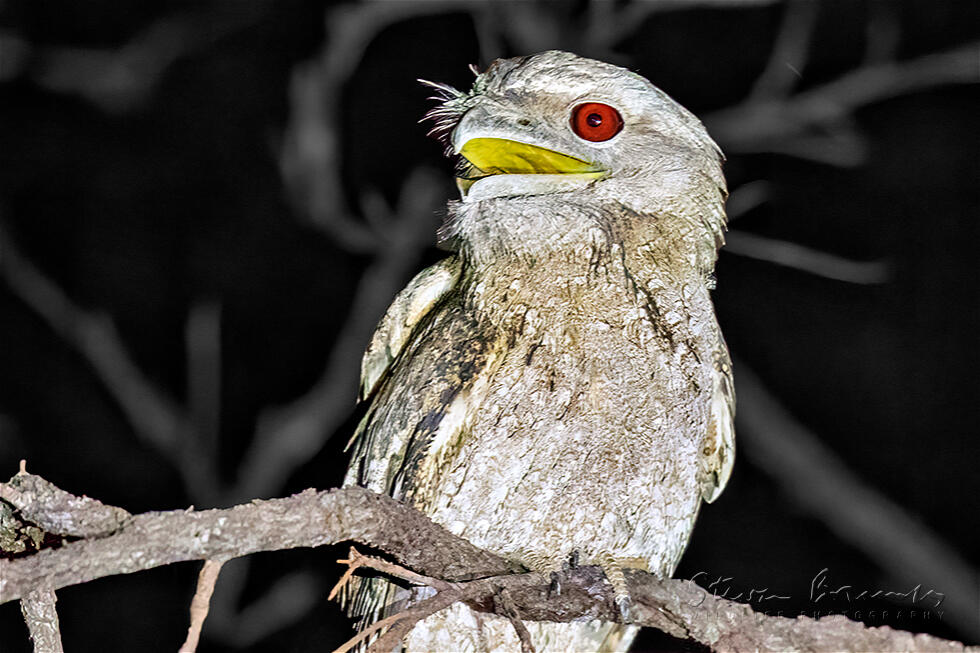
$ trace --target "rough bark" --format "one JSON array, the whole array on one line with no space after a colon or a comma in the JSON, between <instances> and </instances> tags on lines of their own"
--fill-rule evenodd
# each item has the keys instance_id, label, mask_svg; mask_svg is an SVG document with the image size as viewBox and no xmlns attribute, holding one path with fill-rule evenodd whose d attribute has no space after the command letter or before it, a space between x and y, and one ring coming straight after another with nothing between
<instances>
[{"instance_id":1,"label":"rough bark","mask_svg":"<svg viewBox=\"0 0 980 653\"><path fill-rule=\"evenodd\" d=\"M288 498L256 501L226 509L153 512L134 516L93 500L73 497L38 477L22 472L0 487L0 496L30 521L57 528L57 534L83 538L24 557L0 560L0 603L37 596L37 592L54 590L111 575L130 573L180 561L197 560L225 560L257 552L323 545L350 540L378 548L406 567L453 584L448 599L463 600L477 609L507 616L516 610L524 620L568 622L585 618L623 621L601 569L581 566L565 572L560 595L551 591L552 578L523 570L513 563L479 548L439 527L419 512L392 499L358 488L306 491ZM755 613L750 606L715 596L689 581L658 578L633 570L627 576L633 601L629 622L654 628L725 651L761 650L976 651L959 643L882 627L870 628L841 616L790 619ZM508 598L506 607L497 599L504 590Z\"/></svg>"}]
</instances>

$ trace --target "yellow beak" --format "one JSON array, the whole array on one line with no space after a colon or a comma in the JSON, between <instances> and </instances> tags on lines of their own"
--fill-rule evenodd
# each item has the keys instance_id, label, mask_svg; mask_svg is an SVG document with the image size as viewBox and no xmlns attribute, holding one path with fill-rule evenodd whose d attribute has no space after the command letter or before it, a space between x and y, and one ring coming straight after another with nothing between
<instances>
[{"instance_id":1,"label":"yellow beak","mask_svg":"<svg viewBox=\"0 0 980 653\"><path fill-rule=\"evenodd\" d=\"M465 193L473 183L484 177L501 174L565 174L584 175L595 178L602 176L604 171L592 163L558 152L530 144L499 138L479 137L468 140L462 147L459 153L470 165L457 176L457 183L461 190Z\"/></svg>"}]
</instances>

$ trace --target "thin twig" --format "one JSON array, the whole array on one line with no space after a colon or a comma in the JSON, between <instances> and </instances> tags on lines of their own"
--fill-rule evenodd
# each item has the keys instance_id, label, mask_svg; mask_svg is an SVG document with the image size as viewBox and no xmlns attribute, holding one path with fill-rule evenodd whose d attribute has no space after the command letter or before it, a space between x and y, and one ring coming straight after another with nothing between
<instances>
[{"instance_id":1,"label":"thin twig","mask_svg":"<svg viewBox=\"0 0 980 653\"><path fill-rule=\"evenodd\" d=\"M367 626L361 631L333 651L333 653L346 653L376 633L390 626L403 618L403 614L399 613L379 620Z\"/></svg>"},{"instance_id":2,"label":"thin twig","mask_svg":"<svg viewBox=\"0 0 980 653\"><path fill-rule=\"evenodd\" d=\"M520 641L522 653L535 653L535 651L529 631L521 619L517 609L509 592L506 588L500 588L495 596L495 600L499 602L502 611L510 622L514 629Z\"/></svg>"},{"instance_id":3,"label":"thin twig","mask_svg":"<svg viewBox=\"0 0 980 653\"><path fill-rule=\"evenodd\" d=\"M187 636L184 643L179 649L179 653L195 653L200 637L201 631L209 610L210 602L223 562L219 560L205 560L199 575L196 590L190 606L190 623Z\"/></svg>"},{"instance_id":4,"label":"thin twig","mask_svg":"<svg viewBox=\"0 0 980 653\"><path fill-rule=\"evenodd\" d=\"M440 592L392 616L390 626L387 632L376 640L368 649L368 653L387 653L398 648L404 639L419 622L460 600L464 599L464 594L458 590L453 589ZM333 653L341 653L340 648Z\"/></svg>"},{"instance_id":5,"label":"thin twig","mask_svg":"<svg viewBox=\"0 0 980 653\"><path fill-rule=\"evenodd\" d=\"M450 584L444 581L417 573L404 567L374 556L363 555L352 546L347 559L337 560L338 563L347 565L348 568L328 596L328 600L332 600L357 570L363 567L375 570L420 586L427 586L439 590L445 590L450 588Z\"/></svg>"},{"instance_id":6,"label":"thin twig","mask_svg":"<svg viewBox=\"0 0 980 653\"><path fill-rule=\"evenodd\" d=\"M346 564L347 568L341 577L328 594L327 600L333 600L339 593L350 581L356 571L362 566L365 556L361 556L354 547L351 547L350 552L347 559L341 559L336 562L340 564Z\"/></svg>"},{"instance_id":7,"label":"thin twig","mask_svg":"<svg viewBox=\"0 0 980 653\"><path fill-rule=\"evenodd\" d=\"M40 587L26 596L20 601L22 613L28 628L34 647L35 653L63 653L63 648L56 605L57 598L54 590L46 587Z\"/></svg>"},{"instance_id":8,"label":"thin twig","mask_svg":"<svg viewBox=\"0 0 980 653\"><path fill-rule=\"evenodd\" d=\"M439 601L424 601L418 604L411 610L396 614L370 625L338 648L334 653L344 653L382 629L391 625L393 629L368 650L388 651L395 647L417 622L448 605L458 599L450 597L449 592L454 591L454 586L444 581L420 574L377 557L363 555L352 546L348 558L337 563L347 564L348 568L330 593L327 599L333 599L340 590L350 579L355 571L364 567L419 585L431 587L444 594ZM386 644L390 639L391 645L386 648ZM406 625L401 620L408 620Z\"/></svg>"}]
</instances>

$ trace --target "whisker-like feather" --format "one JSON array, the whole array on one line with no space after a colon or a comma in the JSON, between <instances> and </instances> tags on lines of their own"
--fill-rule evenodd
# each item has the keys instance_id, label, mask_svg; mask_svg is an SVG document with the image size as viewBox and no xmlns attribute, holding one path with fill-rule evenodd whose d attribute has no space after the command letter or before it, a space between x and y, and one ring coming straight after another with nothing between
<instances>
[{"instance_id":1,"label":"whisker-like feather","mask_svg":"<svg viewBox=\"0 0 980 653\"><path fill-rule=\"evenodd\" d=\"M447 84L421 79L416 80L426 86L434 89L435 93L428 98L439 103L427 112L419 122L429 120L433 121L433 127L429 130L428 135L434 137L444 144L447 155L452 153L452 146L450 135L453 130L466 110L466 101L472 96Z\"/></svg>"}]
</instances>

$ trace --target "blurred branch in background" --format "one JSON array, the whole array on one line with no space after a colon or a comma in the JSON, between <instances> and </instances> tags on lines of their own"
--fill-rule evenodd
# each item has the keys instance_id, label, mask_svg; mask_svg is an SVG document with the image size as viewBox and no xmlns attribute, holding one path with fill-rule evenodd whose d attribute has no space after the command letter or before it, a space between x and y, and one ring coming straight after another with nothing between
<instances>
[{"instance_id":1,"label":"blurred branch in background","mask_svg":"<svg viewBox=\"0 0 980 653\"><path fill-rule=\"evenodd\" d=\"M972 43L962 47L905 61L892 61L868 64L827 83L791 96L771 99L750 98L741 104L705 115L703 121L725 152L734 153L775 152L839 166L853 166L863 162L866 148L854 125L852 115L856 110L878 101L942 85L973 83L978 81L977 53L980 43Z\"/></svg>"},{"instance_id":2,"label":"blurred branch in background","mask_svg":"<svg viewBox=\"0 0 980 653\"><path fill-rule=\"evenodd\" d=\"M356 399L360 359L372 332L393 297L418 266L424 249L433 242L437 208L443 198L434 174L418 169L409 175L403 187L397 210L392 212L380 202L364 203L380 212L371 220L387 225L384 237L378 237L376 254L362 277L342 331L335 342L324 373L308 393L287 407L268 411L260 417L255 438L240 468L238 485L228 494L230 502L274 494L292 471L315 455L340 424L348 417Z\"/></svg>"},{"instance_id":3,"label":"blurred branch in background","mask_svg":"<svg viewBox=\"0 0 980 653\"><path fill-rule=\"evenodd\" d=\"M217 461L221 414L221 310L218 302L208 301L194 304L190 309L185 326L185 346L187 354L187 400L189 417L194 426L193 433L197 435L202 456L209 461Z\"/></svg>"},{"instance_id":4,"label":"blurred branch in background","mask_svg":"<svg viewBox=\"0 0 980 653\"><path fill-rule=\"evenodd\" d=\"M11 290L55 332L87 362L125 414L137 437L152 446L173 463L192 497L199 502L208 503L217 499L217 488L213 470L202 450L202 443L188 414L145 375L131 358L120 335L109 316L86 311L75 304L60 287L49 279L20 252L7 232L0 230L0 272Z\"/></svg>"},{"instance_id":5,"label":"blurred branch in background","mask_svg":"<svg viewBox=\"0 0 980 653\"><path fill-rule=\"evenodd\" d=\"M866 44L863 64L874 64L894 59L899 46L901 35L901 27L899 17L895 5L883 2L872 2L867 5L869 13L865 33Z\"/></svg>"},{"instance_id":6,"label":"blurred branch in background","mask_svg":"<svg viewBox=\"0 0 980 653\"><path fill-rule=\"evenodd\" d=\"M725 252L760 260L806 272L824 278L858 284L878 284L888 280L890 272L889 263L877 261L866 262L854 261L832 254L783 240L766 237L742 231L730 230L726 236Z\"/></svg>"},{"instance_id":7,"label":"blurred branch in background","mask_svg":"<svg viewBox=\"0 0 980 653\"><path fill-rule=\"evenodd\" d=\"M308 615L322 599L325 589L318 579L306 571L294 571L282 575L258 598L239 609L234 602L241 597L251 558L237 558L226 563L211 606L211 615L208 621L208 634L215 639L238 648L244 648L262 641L277 632L292 625ZM228 578L228 571L231 566L237 566L236 581ZM237 583L234 587L226 587L230 583ZM221 603L216 602L223 592Z\"/></svg>"},{"instance_id":8,"label":"blurred branch in background","mask_svg":"<svg viewBox=\"0 0 980 653\"><path fill-rule=\"evenodd\" d=\"M758 207L769 201L771 189L768 180L756 180L742 184L736 188L730 190L726 203L726 210L729 226L736 220Z\"/></svg>"},{"instance_id":9,"label":"blurred branch in background","mask_svg":"<svg viewBox=\"0 0 980 653\"><path fill-rule=\"evenodd\" d=\"M794 269L825 278L857 284L876 284L886 282L890 276L890 265L883 261L862 262L856 261L780 239L771 238L739 230L729 229L726 235L723 252L755 259ZM769 200L769 183L759 180L741 185L730 193L726 206L729 224Z\"/></svg>"},{"instance_id":10,"label":"blurred branch in background","mask_svg":"<svg viewBox=\"0 0 980 653\"><path fill-rule=\"evenodd\" d=\"M232 11L188 11L169 15L155 21L119 48L37 46L11 32L0 34L0 43L7 42L1 49L4 55L9 49L17 55L3 65L0 79L16 76L23 66L29 66L28 72L38 86L56 93L80 96L106 112L121 113L138 108L150 98L169 67L220 39L253 25L263 18L268 8L268 2L242 3Z\"/></svg>"},{"instance_id":11,"label":"blurred branch in background","mask_svg":"<svg viewBox=\"0 0 980 653\"><path fill-rule=\"evenodd\" d=\"M623 3L611 2L607 0L591 0L589 4L589 15L582 44L594 53L581 52L588 56L600 56L604 53L612 53L615 46L635 33L650 17L659 12L704 8L731 8L760 6L776 4L781 0L634 0Z\"/></svg>"},{"instance_id":12,"label":"blurred branch in background","mask_svg":"<svg viewBox=\"0 0 980 653\"><path fill-rule=\"evenodd\" d=\"M479 13L489 9L490 4L482 0L433 0L429 2L370 2L342 5L329 10L326 17L328 31L323 48L317 57L295 67L290 86L290 115L280 160L280 169L296 211L347 250L356 253L374 253L405 236L416 239L412 234L376 228L352 215L345 203L341 173L343 169L340 126L344 123L340 106L344 88L356 74L366 50L380 32L392 25L410 18L456 10L472 10ZM414 188L422 179L407 180L405 191L416 192ZM392 225L392 216L378 216L380 225ZM411 205L417 198L406 195L401 202Z\"/></svg>"},{"instance_id":13,"label":"blurred branch in background","mask_svg":"<svg viewBox=\"0 0 980 653\"><path fill-rule=\"evenodd\" d=\"M810 0L788 0L785 5L782 23L766 66L757 79L749 95L749 102L778 97L784 97L788 95L802 75L801 71L808 57L808 52L819 8L819 4Z\"/></svg>"},{"instance_id":14,"label":"blurred branch in background","mask_svg":"<svg viewBox=\"0 0 980 653\"><path fill-rule=\"evenodd\" d=\"M775 4L780 0L635 0L621 3L608 0L590 0L581 23L572 22L568 4L542 2L494 2L490 0L460 0L449 4L456 9L469 11L479 38L481 55L486 65L498 57L507 56L507 49L513 52L530 53L551 49L567 49L582 55L624 65L630 63L616 47L634 34L656 13L716 7L721 8L753 7ZM424 13L432 3L420 3L420 8Z\"/></svg>"},{"instance_id":15,"label":"blurred branch in background","mask_svg":"<svg viewBox=\"0 0 980 653\"><path fill-rule=\"evenodd\" d=\"M920 521L867 485L812 433L794 419L744 362L736 360L737 426L741 450L755 466L774 478L793 500L894 578L911 586L943 593L950 622L973 639L980 639L980 598L977 594L978 571Z\"/></svg>"}]
</instances>

